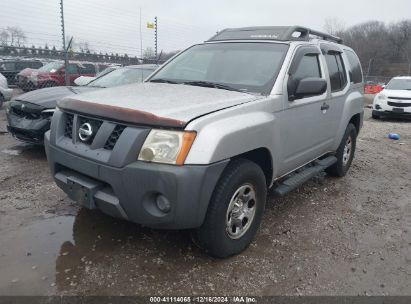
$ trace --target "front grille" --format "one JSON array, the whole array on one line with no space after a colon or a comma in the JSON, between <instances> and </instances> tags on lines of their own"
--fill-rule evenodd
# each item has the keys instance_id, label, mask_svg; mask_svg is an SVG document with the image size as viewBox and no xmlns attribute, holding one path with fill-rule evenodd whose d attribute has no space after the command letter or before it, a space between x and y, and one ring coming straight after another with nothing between
<instances>
[{"instance_id":1,"label":"front grille","mask_svg":"<svg viewBox=\"0 0 411 304\"><path fill-rule=\"evenodd\" d=\"M93 119L81 116L79 116L79 122L78 126L80 129L82 125L86 123L89 123L92 127L93 132L91 137L86 141L82 142L86 144L91 144L93 141L95 137L103 122L102 120Z\"/></svg>"},{"instance_id":2,"label":"front grille","mask_svg":"<svg viewBox=\"0 0 411 304\"><path fill-rule=\"evenodd\" d=\"M31 120L35 120L40 118L41 117L41 113L37 113L27 112L23 110L16 107L12 107L11 109L13 114L19 117L24 118Z\"/></svg>"},{"instance_id":3,"label":"front grille","mask_svg":"<svg viewBox=\"0 0 411 304\"><path fill-rule=\"evenodd\" d=\"M64 132L64 136L69 138L72 139L72 135L73 123L74 115L72 114L68 114L67 112L66 117L66 122Z\"/></svg>"},{"instance_id":4,"label":"front grille","mask_svg":"<svg viewBox=\"0 0 411 304\"><path fill-rule=\"evenodd\" d=\"M77 141L81 142L88 145L92 144L95 137L102 125L104 121L102 120L78 115L76 119L77 130L74 130L76 135L83 124L87 123L91 125L93 131L91 137L86 140L82 141L77 134ZM125 129L126 125L116 124L113 130L110 135L107 134L108 138L104 144L104 149L109 150L113 150L119 138ZM66 119L64 129L64 136L72 139L73 130L74 124L74 118L75 118L74 114L65 113Z\"/></svg>"},{"instance_id":5,"label":"front grille","mask_svg":"<svg viewBox=\"0 0 411 304\"><path fill-rule=\"evenodd\" d=\"M411 98L401 97L388 97L389 99L400 100L411 100Z\"/></svg>"},{"instance_id":6,"label":"front grille","mask_svg":"<svg viewBox=\"0 0 411 304\"><path fill-rule=\"evenodd\" d=\"M110 135L105 144L104 149L109 150L113 150L114 147L122 133L126 127L127 126L121 125L116 125L116 126L113 131Z\"/></svg>"},{"instance_id":7,"label":"front grille","mask_svg":"<svg viewBox=\"0 0 411 304\"><path fill-rule=\"evenodd\" d=\"M411 107L411 103L400 103L388 101L387 103L389 106L398 107Z\"/></svg>"}]
</instances>

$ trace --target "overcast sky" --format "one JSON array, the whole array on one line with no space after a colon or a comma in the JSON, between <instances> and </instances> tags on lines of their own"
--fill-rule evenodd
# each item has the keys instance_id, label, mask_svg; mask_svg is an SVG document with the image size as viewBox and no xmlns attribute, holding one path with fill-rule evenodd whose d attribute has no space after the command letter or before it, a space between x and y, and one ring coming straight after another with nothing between
<instances>
[{"instance_id":1,"label":"overcast sky","mask_svg":"<svg viewBox=\"0 0 411 304\"><path fill-rule=\"evenodd\" d=\"M390 22L411 18L411 0L310 0L287 0L281 1L259 0L151 0L64 0L66 35L73 36L76 41L88 41L93 51L127 53L138 56L140 52L140 36L142 39L143 48L154 47L154 31L146 28L146 24L153 21L154 16L158 16L158 49L166 51L181 49L195 43L202 42L219 30L229 27L239 27L257 25L302 25L322 30L326 18L337 18L347 26L370 20ZM19 26L25 31L28 39L27 44L56 46L61 49L61 37L59 7L60 0L0 0L0 30L8 26ZM140 35L140 8L142 13L142 35Z\"/></svg>"}]
</instances>

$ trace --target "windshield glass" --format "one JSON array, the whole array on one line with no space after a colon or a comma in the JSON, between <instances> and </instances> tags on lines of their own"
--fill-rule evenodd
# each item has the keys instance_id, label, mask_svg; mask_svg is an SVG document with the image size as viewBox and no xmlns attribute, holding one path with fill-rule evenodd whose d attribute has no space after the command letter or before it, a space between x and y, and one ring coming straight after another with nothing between
<instances>
[{"instance_id":1,"label":"windshield glass","mask_svg":"<svg viewBox=\"0 0 411 304\"><path fill-rule=\"evenodd\" d=\"M61 68L63 64L58 62L52 62L45 65L38 69L38 71L43 72L53 72Z\"/></svg>"},{"instance_id":2,"label":"windshield glass","mask_svg":"<svg viewBox=\"0 0 411 304\"><path fill-rule=\"evenodd\" d=\"M87 86L98 87L111 87L123 85L128 84L141 82L149 75L155 70L153 69L127 68L121 68L115 70L96 79L89 83Z\"/></svg>"},{"instance_id":3,"label":"windshield glass","mask_svg":"<svg viewBox=\"0 0 411 304\"><path fill-rule=\"evenodd\" d=\"M264 94L269 94L278 74L288 48L286 44L262 43L217 43L215 44L209 44L197 45L192 47L178 56L157 73L150 81L155 81L166 80L170 82L182 83L197 82L209 82L224 85L239 90Z\"/></svg>"},{"instance_id":4,"label":"windshield glass","mask_svg":"<svg viewBox=\"0 0 411 304\"><path fill-rule=\"evenodd\" d=\"M387 84L386 89L391 90L411 90L411 79L393 79Z\"/></svg>"}]
</instances>

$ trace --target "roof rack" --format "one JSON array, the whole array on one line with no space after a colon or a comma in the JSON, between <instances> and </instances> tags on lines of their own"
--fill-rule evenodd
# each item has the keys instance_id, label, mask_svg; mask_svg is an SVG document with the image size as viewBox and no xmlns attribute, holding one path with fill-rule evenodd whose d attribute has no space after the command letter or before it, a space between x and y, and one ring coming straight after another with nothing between
<instances>
[{"instance_id":1,"label":"roof rack","mask_svg":"<svg viewBox=\"0 0 411 304\"><path fill-rule=\"evenodd\" d=\"M336 42L341 44L343 41L341 38L325 33L300 26L262 26L260 27L229 28L219 32L208 40L207 41L237 40L264 40L287 41L308 41L316 37L324 40Z\"/></svg>"}]
</instances>

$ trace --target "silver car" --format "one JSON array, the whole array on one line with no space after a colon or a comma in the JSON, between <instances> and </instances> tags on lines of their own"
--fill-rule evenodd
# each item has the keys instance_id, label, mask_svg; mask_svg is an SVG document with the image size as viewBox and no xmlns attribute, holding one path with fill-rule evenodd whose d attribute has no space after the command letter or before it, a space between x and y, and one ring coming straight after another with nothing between
<instances>
[{"instance_id":1,"label":"silver car","mask_svg":"<svg viewBox=\"0 0 411 304\"><path fill-rule=\"evenodd\" d=\"M143 83L71 96L61 100L53 117L51 129L44 137L49 164L56 183L72 198L87 208L96 208L107 214L147 226L163 229L192 229L198 244L209 254L216 257L225 257L242 252L252 241L262 220L268 188L272 188L274 195L283 196L323 170L333 176L345 176L354 157L357 136L363 123L363 76L358 58L351 48L343 45L341 39L303 27L255 27L223 30L204 43L192 46L174 57L155 72Z\"/></svg>"}]
</instances>

